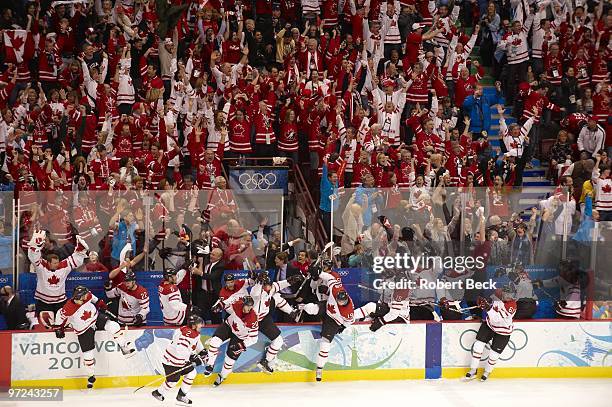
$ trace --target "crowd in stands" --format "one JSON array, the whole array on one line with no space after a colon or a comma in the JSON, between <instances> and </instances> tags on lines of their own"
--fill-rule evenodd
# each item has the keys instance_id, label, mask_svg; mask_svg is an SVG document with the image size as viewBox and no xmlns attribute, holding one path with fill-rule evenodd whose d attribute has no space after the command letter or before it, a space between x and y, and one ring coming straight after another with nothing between
<instances>
[{"instance_id":1,"label":"crowd in stands","mask_svg":"<svg viewBox=\"0 0 612 407\"><path fill-rule=\"evenodd\" d=\"M609 229L593 234L596 224L612 221L610 82L612 11L610 2L569 0L511 1L383 0L215 0L195 2L183 0L66 0L1 4L0 28L0 191L12 191L20 201L18 233L22 271L35 271L28 259L28 244L35 230L48 231L41 249L43 258L68 259L78 245L78 233L91 249L78 271L109 272L113 287L122 283L127 272L181 266L198 241L208 264L220 262L226 270L291 268L307 275L309 262L318 256L307 236L281 236L283 225L270 225L265 215L244 215L225 175L223 158L288 157L305 172L325 230L337 244L335 266L371 267L372 257L402 252L447 255L484 253L489 265L520 267L532 264L559 264L559 243L570 239L570 251L585 269L585 246L612 239ZM520 205L526 172L539 162L546 166L550 193L531 207ZM210 308L224 281L216 273L213 281L201 277L182 283L185 291L196 281L202 306ZM498 129L501 141L497 147L490 136ZM11 234L0 229L0 239Z\"/></svg>"}]
</instances>

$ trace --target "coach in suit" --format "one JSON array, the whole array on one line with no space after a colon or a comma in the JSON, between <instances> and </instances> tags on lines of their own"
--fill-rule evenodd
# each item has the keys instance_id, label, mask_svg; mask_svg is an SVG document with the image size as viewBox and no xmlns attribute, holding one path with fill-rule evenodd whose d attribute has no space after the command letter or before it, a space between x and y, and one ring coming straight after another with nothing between
<instances>
[{"instance_id":1,"label":"coach in suit","mask_svg":"<svg viewBox=\"0 0 612 407\"><path fill-rule=\"evenodd\" d=\"M219 293L222 287L222 279L225 266L223 260L223 252L220 248L216 248L211 251L208 262L201 262L199 268L194 274L194 287L193 292L195 305L199 307L202 311L204 320L219 324L221 321L220 314L211 312L213 306L219 298Z\"/></svg>"},{"instance_id":2,"label":"coach in suit","mask_svg":"<svg viewBox=\"0 0 612 407\"><path fill-rule=\"evenodd\" d=\"M8 330L26 330L30 328L30 324L26 315L25 309L18 296L17 297L11 286L5 286L0 289L0 314L4 315Z\"/></svg>"},{"instance_id":3,"label":"coach in suit","mask_svg":"<svg viewBox=\"0 0 612 407\"><path fill-rule=\"evenodd\" d=\"M289 256L287 252L278 252L274 258L275 264L275 271L276 271L274 279L275 282L283 281L292 276L298 275L302 275L301 271L296 267L290 264L288 264ZM295 284L280 291L280 294L293 306L297 305L294 298L301 285L299 284ZM281 312L276 312L277 319L281 322L294 322L285 314Z\"/></svg>"}]
</instances>

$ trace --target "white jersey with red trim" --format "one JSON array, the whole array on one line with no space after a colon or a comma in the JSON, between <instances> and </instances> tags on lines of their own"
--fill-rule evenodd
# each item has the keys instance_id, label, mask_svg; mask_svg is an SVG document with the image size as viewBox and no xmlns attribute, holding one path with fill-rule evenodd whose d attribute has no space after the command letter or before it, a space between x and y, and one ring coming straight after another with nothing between
<instances>
[{"instance_id":1,"label":"white jersey with red trim","mask_svg":"<svg viewBox=\"0 0 612 407\"><path fill-rule=\"evenodd\" d=\"M204 347L200 339L200 334L195 330L187 326L182 326L174 331L173 337L171 343L166 348L163 363L167 365L178 367L182 367L186 365L192 355L200 353L204 348Z\"/></svg>"},{"instance_id":2,"label":"white jersey with red trim","mask_svg":"<svg viewBox=\"0 0 612 407\"><path fill-rule=\"evenodd\" d=\"M177 274L177 284L172 284L163 279L158 288L160 307L162 311L164 323L170 325L180 325L183 321L185 317L187 306L182 300L181 293L177 285L181 283L187 273L183 268Z\"/></svg>"},{"instance_id":3,"label":"white jersey with red trim","mask_svg":"<svg viewBox=\"0 0 612 407\"><path fill-rule=\"evenodd\" d=\"M329 295L324 293L319 292L319 286L326 286L331 291L335 287L342 287L341 276L336 272L332 271L331 273L325 272L321 272L317 280L311 280L310 285L311 289L316 295L319 301L326 301Z\"/></svg>"},{"instance_id":4,"label":"white jersey with red trim","mask_svg":"<svg viewBox=\"0 0 612 407\"><path fill-rule=\"evenodd\" d=\"M559 287L560 293L560 300L565 302L557 304L556 312L560 315L569 318L580 318L581 314L581 293L579 285L571 283L559 276L558 276L551 279L542 281L543 287L548 288L555 287Z\"/></svg>"},{"instance_id":5,"label":"white jersey with red trim","mask_svg":"<svg viewBox=\"0 0 612 407\"><path fill-rule=\"evenodd\" d=\"M514 329L513 322L513 318L517 310L517 305L515 301L505 301L494 300L491 307L487 312L487 316L486 321L488 326L496 333L503 335L511 335Z\"/></svg>"},{"instance_id":6,"label":"white jersey with red trim","mask_svg":"<svg viewBox=\"0 0 612 407\"><path fill-rule=\"evenodd\" d=\"M388 303L390 309L388 313L383 316L384 323L394 322L397 318L403 319L406 323L410 323L410 308L409 304L410 290L408 289L394 289L391 298L387 300L387 305Z\"/></svg>"},{"instance_id":7,"label":"white jersey with red trim","mask_svg":"<svg viewBox=\"0 0 612 407\"><path fill-rule=\"evenodd\" d=\"M335 298L342 289L341 287L336 287L331 290L331 295L328 297L326 305L326 311L327 315L340 325L343 325L347 327L354 323L355 317L355 313L353 301L349 296L349 301L345 306L340 306Z\"/></svg>"},{"instance_id":8,"label":"white jersey with red trim","mask_svg":"<svg viewBox=\"0 0 612 407\"><path fill-rule=\"evenodd\" d=\"M291 285L285 280L272 283L272 287L268 293L263 288L262 284L258 282L253 285L251 289L250 294L254 301L254 309L260 322L270 311L270 303L275 294ZM277 303L276 306L279 307L282 305Z\"/></svg>"},{"instance_id":9,"label":"white jersey with red trim","mask_svg":"<svg viewBox=\"0 0 612 407\"><path fill-rule=\"evenodd\" d=\"M223 287L220 291L219 295L219 299L221 302L224 309L229 312L229 308L231 307L233 303L245 296L249 295L247 288L247 280L242 279L240 280L235 280L233 290L229 290L227 287Z\"/></svg>"},{"instance_id":10,"label":"white jersey with red trim","mask_svg":"<svg viewBox=\"0 0 612 407\"><path fill-rule=\"evenodd\" d=\"M247 313L243 313L243 304L242 300L238 300L229 307L227 309L229 315L225 322L230 328L233 334L244 342L245 347L251 346L257 342L259 326L258 323L258 315L252 310Z\"/></svg>"},{"instance_id":11,"label":"white jersey with red trim","mask_svg":"<svg viewBox=\"0 0 612 407\"><path fill-rule=\"evenodd\" d=\"M82 305L77 304L71 299L67 301L64 305L57 313L55 319L55 325L62 326L70 325L74 329L76 334L80 335L96 324L98 315L98 311L95 305L99 299L91 293L88 293Z\"/></svg>"},{"instance_id":12,"label":"white jersey with red trim","mask_svg":"<svg viewBox=\"0 0 612 407\"><path fill-rule=\"evenodd\" d=\"M66 300L66 295L65 282L70 271L79 267L83 264L84 260L87 255L85 251L74 252L72 255L60 262L56 270L51 270L47 261L42 258L41 252L40 248L30 246L28 249L28 258L33 265L37 276L37 283L34 298L48 304L60 303Z\"/></svg>"},{"instance_id":13,"label":"white jersey with red trim","mask_svg":"<svg viewBox=\"0 0 612 407\"><path fill-rule=\"evenodd\" d=\"M142 315L144 323L150 310L149 305L149 296L147 290L138 284L134 290L129 290L127 287L126 282L122 282L118 286L106 291L107 298L120 298L118 317L120 323L129 324L133 324L136 315Z\"/></svg>"}]
</instances>

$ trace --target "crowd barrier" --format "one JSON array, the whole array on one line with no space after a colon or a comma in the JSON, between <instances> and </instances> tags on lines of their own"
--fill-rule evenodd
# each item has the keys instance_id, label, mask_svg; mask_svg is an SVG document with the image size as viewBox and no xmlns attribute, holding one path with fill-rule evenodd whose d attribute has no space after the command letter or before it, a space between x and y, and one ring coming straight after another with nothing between
<instances>
[{"instance_id":1,"label":"crowd barrier","mask_svg":"<svg viewBox=\"0 0 612 407\"><path fill-rule=\"evenodd\" d=\"M470 361L470 352L479 324L470 322L390 324L373 334L366 324L355 324L334 339L324 375L326 381L458 378L464 374ZM538 321L534 322L517 322L509 343L502 355L492 377L612 377L612 321ZM0 332L0 386L16 386L57 385L69 389L84 388L86 379L76 335L69 331L64 339L57 339L53 333L27 332ZM127 336L134 342L137 349L137 354L126 362L119 349L110 336L103 332L96 333L96 387L133 387L146 384L162 372L161 360L165 347L171 339L172 329L148 327L126 331ZM274 375L267 375L259 371L256 365L269 341L261 335L258 342L241 355L226 383L298 382L313 381L320 329L319 324L280 325L285 344L278 356ZM204 342L214 331L214 327L204 327L200 337ZM195 384L211 383L215 376L208 378L198 375ZM220 371L223 357L219 356L214 371ZM488 355L485 350L483 364Z\"/></svg>"},{"instance_id":2,"label":"crowd barrier","mask_svg":"<svg viewBox=\"0 0 612 407\"><path fill-rule=\"evenodd\" d=\"M340 274L345 288L358 307L369 301L378 301L379 294L363 287L371 287L372 272L366 269L348 268L343 268L335 270ZM149 291L150 301L150 313L147 318L150 325L163 325L163 320L157 290L162 277L162 271L143 271L137 273L137 282ZM108 273L72 272L67 279L66 288L68 297L76 285L83 285L87 287L99 298L105 298L103 284L108 278ZM36 273L23 273L19 275L20 298L24 304L35 303L34 294L36 287ZM554 318L554 307L553 300L547 296L558 297L558 289L546 289L546 295L541 294L540 305L534 318ZM555 277L556 270L532 266L528 270L533 279L545 279ZM495 278L498 268L490 266L487 271L488 278L498 283L500 287L508 282L508 278L504 275ZM236 278L246 278L247 270L229 270L224 273L233 273ZM12 285L12 276L0 276L0 285ZM268 270L270 276L274 281L275 275L275 270Z\"/></svg>"},{"instance_id":3,"label":"crowd barrier","mask_svg":"<svg viewBox=\"0 0 612 407\"><path fill-rule=\"evenodd\" d=\"M370 301L375 301L379 300L379 294L373 290L364 287L372 287L372 279L378 276L369 270L358 268L343 268L335 270L340 274L344 286L356 305L360 306ZM142 271L137 273L138 283L145 287L149 293L150 299L150 313L148 317L148 325L163 325L163 320L157 290L162 277L162 271ZM108 273L72 272L67 279L66 289L69 296L75 286L80 285L87 286L98 298L105 298L103 285L108 278ZM555 318L554 302L553 298L559 298L559 288L542 288L535 291L538 296L538 310L533 319ZM36 275L32 273L21 273L19 276L20 298L25 305L35 303L34 296L36 285ZM555 269L537 266L527 266L526 269L533 280L539 279L543 280L555 277L557 273ZM500 287L508 284L508 278L506 274L501 275L499 267L492 266L487 268L487 278L494 282ZM593 305L595 319L602 319L609 318L609 307L607 303ZM0 275L0 286L13 285L13 277L9 275ZM236 278L246 278L247 270L229 270L224 273L234 273ZM6 329L3 319L0 315L0 329ZM275 275L275 270L268 270L270 276L274 281ZM486 290L483 295L489 294L492 290Z\"/></svg>"}]
</instances>

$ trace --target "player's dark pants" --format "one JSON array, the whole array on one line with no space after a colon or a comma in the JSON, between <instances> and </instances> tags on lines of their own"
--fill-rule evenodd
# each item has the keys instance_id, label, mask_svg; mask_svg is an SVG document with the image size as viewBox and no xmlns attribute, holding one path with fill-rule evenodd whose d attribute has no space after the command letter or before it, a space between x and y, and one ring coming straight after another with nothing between
<instances>
[{"instance_id":1,"label":"player's dark pants","mask_svg":"<svg viewBox=\"0 0 612 407\"><path fill-rule=\"evenodd\" d=\"M441 311L441 315L443 320L462 320L464 315L453 306L449 307L441 308L440 311Z\"/></svg>"},{"instance_id":2,"label":"player's dark pants","mask_svg":"<svg viewBox=\"0 0 612 407\"><path fill-rule=\"evenodd\" d=\"M175 383L179 381L180 377L186 375L194 369L193 365L186 365L190 367L181 366L181 367L163 364L164 372L166 376L166 381L170 383Z\"/></svg>"},{"instance_id":3,"label":"player's dark pants","mask_svg":"<svg viewBox=\"0 0 612 407\"><path fill-rule=\"evenodd\" d=\"M94 350L95 346L95 334L96 330L104 330L106 323L108 320L108 316L102 313L99 313L95 324L95 330L93 326L91 327L81 334L77 336L80 347L82 352L86 352Z\"/></svg>"},{"instance_id":4,"label":"player's dark pants","mask_svg":"<svg viewBox=\"0 0 612 407\"><path fill-rule=\"evenodd\" d=\"M238 343L243 342L231 332L231 328L225 323L221 323L215 331L213 335L214 337L218 337L223 342L229 338L228 348L227 346L226 356L234 360L237 360L241 352L236 351Z\"/></svg>"},{"instance_id":5,"label":"player's dark pants","mask_svg":"<svg viewBox=\"0 0 612 407\"><path fill-rule=\"evenodd\" d=\"M40 300L36 300L35 304L36 306L36 313L37 317L42 311L47 311L52 312L54 316L65 304L66 300L63 301L58 303L46 303Z\"/></svg>"},{"instance_id":6,"label":"player's dark pants","mask_svg":"<svg viewBox=\"0 0 612 407\"><path fill-rule=\"evenodd\" d=\"M36 309L35 314L38 318L40 324L44 326L44 325L40 317L40 313L44 311L47 312L52 313L53 320L58 311L63 307L66 302L66 300L59 303L46 303L40 300L36 300L35 305Z\"/></svg>"},{"instance_id":7,"label":"player's dark pants","mask_svg":"<svg viewBox=\"0 0 612 407\"><path fill-rule=\"evenodd\" d=\"M277 338L281 333L280 329L276 326L272 318L271 314L268 313L259 323L259 332L265 335L268 339L273 340Z\"/></svg>"},{"instance_id":8,"label":"player's dark pants","mask_svg":"<svg viewBox=\"0 0 612 407\"><path fill-rule=\"evenodd\" d=\"M492 340L491 346L491 350L501 354L507 345L510 339L510 335L502 335L495 332L488 326L486 322L483 322L481 325L476 337L476 340L487 343Z\"/></svg>"},{"instance_id":9,"label":"player's dark pants","mask_svg":"<svg viewBox=\"0 0 612 407\"><path fill-rule=\"evenodd\" d=\"M432 312L432 307L427 305L418 305L410 307L410 320L434 320Z\"/></svg>"},{"instance_id":10,"label":"player's dark pants","mask_svg":"<svg viewBox=\"0 0 612 407\"><path fill-rule=\"evenodd\" d=\"M517 311L513 319L531 319L537 310L537 304L535 300L527 298L522 298L517 301Z\"/></svg>"},{"instance_id":11,"label":"player's dark pants","mask_svg":"<svg viewBox=\"0 0 612 407\"><path fill-rule=\"evenodd\" d=\"M331 343L336 334L340 333L346 328L342 325L340 325L334 320L326 314L325 315L322 322L321 336L326 339Z\"/></svg>"}]
</instances>

